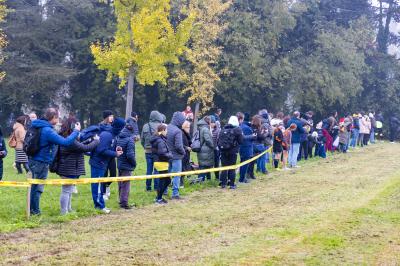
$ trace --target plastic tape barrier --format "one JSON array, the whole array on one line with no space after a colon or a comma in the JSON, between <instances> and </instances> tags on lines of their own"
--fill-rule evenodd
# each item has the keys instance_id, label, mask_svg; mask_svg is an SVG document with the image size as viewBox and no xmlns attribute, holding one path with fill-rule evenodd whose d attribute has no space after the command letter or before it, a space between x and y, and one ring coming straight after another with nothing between
<instances>
[{"instance_id":1,"label":"plastic tape barrier","mask_svg":"<svg viewBox=\"0 0 400 266\"><path fill-rule=\"evenodd\" d=\"M223 171L230 170L235 170L240 167L250 163L256 160L265 154L270 153L272 149L272 147L260 154L248 160L241 163L235 165L222 167L191 171L175 173L158 174L154 175L149 175L122 177L115 177L93 178L69 179L53 179L49 180L35 179L28 179L24 182L10 181L0 181L0 187L28 187L32 184L55 185L75 185L80 184L103 183L111 182L130 181L165 178L175 176L183 176L196 175L206 173L210 173Z\"/></svg>"}]
</instances>

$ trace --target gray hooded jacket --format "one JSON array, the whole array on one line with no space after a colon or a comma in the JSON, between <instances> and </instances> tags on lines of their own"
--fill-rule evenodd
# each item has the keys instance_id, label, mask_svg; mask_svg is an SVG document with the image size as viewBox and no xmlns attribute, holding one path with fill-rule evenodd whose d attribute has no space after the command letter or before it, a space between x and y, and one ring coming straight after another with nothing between
<instances>
[{"instance_id":1,"label":"gray hooded jacket","mask_svg":"<svg viewBox=\"0 0 400 266\"><path fill-rule=\"evenodd\" d=\"M182 126L185 121L185 117L182 112L175 112L173 115L171 122L168 126L167 129L167 144L169 149L173 156L172 160L182 160L185 154L185 151L183 143L183 138L181 128Z\"/></svg>"},{"instance_id":2,"label":"gray hooded jacket","mask_svg":"<svg viewBox=\"0 0 400 266\"><path fill-rule=\"evenodd\" d=\"M150 114L149 122L144 125L142 130L141 137L141 143L144 148L146 153L152 153L152 149L151 151L152 146L150 142L153 134L157 131L157 127L163 122L164 118L163 114L157 111L152 111Z\"/></svg>"}]
</instances>

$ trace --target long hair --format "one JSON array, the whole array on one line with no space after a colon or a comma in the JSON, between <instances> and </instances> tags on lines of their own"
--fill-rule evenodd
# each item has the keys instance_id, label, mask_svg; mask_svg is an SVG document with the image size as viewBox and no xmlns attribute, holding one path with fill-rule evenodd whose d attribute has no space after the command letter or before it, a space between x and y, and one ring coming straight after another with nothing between
<instances>
[{"instance_id":1,"label":"long hair","mask_svg":"<svg viewBox=\"0 0 400 266\"><path fill-rule=\"evenodd\" d=\"M257 130L261 129L262 125L262 120L260 115L257 115L253 116L251 123L253 128L257 129Z\"/></svg>"},{"instance_id":2,"label":"long hair","mask_svg":"<svg viewBox=\"0 0 400 266\"><path fill-rule=\"evenodd\" d=\"M60 133L60 135L64 137L68 137L73 131L73 125L74 125L79 121L74 117L72 116L62 122Z\"/></svg>"}]
</instances>

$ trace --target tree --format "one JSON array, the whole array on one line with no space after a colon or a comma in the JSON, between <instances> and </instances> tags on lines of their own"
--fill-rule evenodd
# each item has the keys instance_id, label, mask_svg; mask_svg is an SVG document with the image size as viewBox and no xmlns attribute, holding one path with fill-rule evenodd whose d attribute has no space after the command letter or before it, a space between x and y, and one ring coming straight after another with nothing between
<instances>
[{"instance_id":1,"label":"tree","mask_svg":"<svg viewBox=\"0 0 400 266\"><path fill-rule=\"evenodd\" d=\"M176 32L168 19L171 9L169 0L116 0L114 3L115 14L117 22L117 29L115 34L113 40L105 44L97 43L91 45L91 50L95 58L95 62L101 70L107 70L107 79L110 80L115 76L119 77L121 89L128 81L126 112L126 117L129 117L132 109L134 80L143 85L147 84L152 85L157 81L165 84L168 74L166 64L171 63L178 63L178 56L184 52L186 43L190 36L191 25L193 18L190 16L179 23Z\"/></svg>"},{"instance_id":2,"label":"tree","mask_svg":"<svg viewBox=\"0 0 400 266\"><path fill-rule=\"evenodd\" d=\"M189 11L196 15L190 40L190 48L185 51L184 56L185 64L177 71L175 80L184 84L180 94L185 95L189 94L188 103L192 103L201 104L203 113L208 110L214 105L214 96L216 88L216 82L220 81L220 77L217 68L223 48L216 42L226 28L226 23L222 22L222 16L230 6L231 2L223 2L220 0L193 0L189 2Z\"/></svg>"},{"instance_id":3,"label":"tree","mask_svg":"<svg viewBox=\"0 0 400 266\"><path fill-rule=\"evenodd\" d=\"M4 57L3 49L7 46L7 42L6 37L2 30L0 30L0 65L3 63L5 58ZM0 0L0 23L4 23L7 12L7 10L5 4L5 0ZM1 72L0 73L0 82L3 80L5 76L5 72L3 71Z\"/></svg>"}]
</instances>

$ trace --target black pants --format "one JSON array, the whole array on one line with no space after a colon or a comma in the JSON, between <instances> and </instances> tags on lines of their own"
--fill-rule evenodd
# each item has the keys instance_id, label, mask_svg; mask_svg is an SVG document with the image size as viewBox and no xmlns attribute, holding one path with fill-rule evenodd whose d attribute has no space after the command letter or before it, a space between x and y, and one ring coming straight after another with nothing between
<instances>
[{"instance_id":1,"label":"black pants","mask_svg":"<svg viewBox=\"0 0 400 266\"><path fill-rule=\"evenodd\" d=\"M396 129L394 128L390 128L390 142L394 142L397 138L397 127Z\"/></svg>"},{"instance_id":2,"label":"black pants","mask_svg":"<svg viewBox=\"0 0 400 266\"><path fill-rule=\"evenodd\" d=\"M3 176L3 159L0 159L0 182L2 180Z\"/></svg>"},{"instance_id":3,"label":"black pants","mask_svg":"<svg viewBox=\"0 0 400 266\"><path fill-rule=\"evenodd\" d=\"M109 163L105 174L105 177L117 177L117 172L116 159L114 158L112 158ZM101 183L101 192L104 196L106 193L106 188L110 186L112 182L109 182L105 183Z\"/></svg>"},{"instance_id":4,"label":"black pants","mask_svg":"<svg viewBox=\"0 0 400 266\"><path fill-rule=\"evenodd\" d=\"M306 161L308 158L308 141L306 140L307 141L302 141L300 144L300 151L298 157L298 161L300 161L303 157Z\"/></svg>"},{"instance_id":5,"label":"black pants","mask_svg":"<svg viewBox=\"0 0 400 266\"><path fill-rule=\"evenodd\" d=\"M230 186L233 186L235 181L235 170L229 170L227 171L222 171L220 175L221 186L226 186L227 182L227 179L229 179L229 182ZM235 165L237 160L237 155L236 153L232 154L225 153L221 153L221 161L222 167L227 166Z\"/></svg>"},{"instance_id":6,"label":"black pants","mask_svg":"<svg viewBox=\"0 0 400 266\"><path fill-rule=\"evenodd\" d=\"M215 168L219 168L220 166L220 151L218 150L214 150L214 166ZM215 172L215 178L219 180L220 172Z\"/></svg>"},{"instance_id":7,"label":"black pants","mask_svg":"<svg viewBox=\"0 0 400 266\"><path fill-rule=\"evenodd\" d=\"M171 178L169 177L165 178L161 178L159 179L159 183L157 192L157 196L156 198L157 200L161 200L163 195L165 192L167 188L171 182ZM159 174L164 174L169 172L167 171L161 171L163 172L159 172Z\"/></svg>"},{"instance_id":8,"label":"black pants","mask_svg":"<svg viewBox=\"0 0 400 266\"><path fill-rule=\"evenodd\" d=\"M16 166L18 173L18 174L22 174L23 173L22 166L23 166L27 174L29 171L28 163L16 162Z\"/></svg>"},{"instance_id":9,"label":"black pants","mask_svg":"<svg viewBox=\"0 0 400 266\"><path fill-rule=\"evenodd\" d=\"M368 143L370 139L370 134L364 134L363 137L363 145L366 145L364 146L368 145Z\"/></svg>"}]
</instances>

